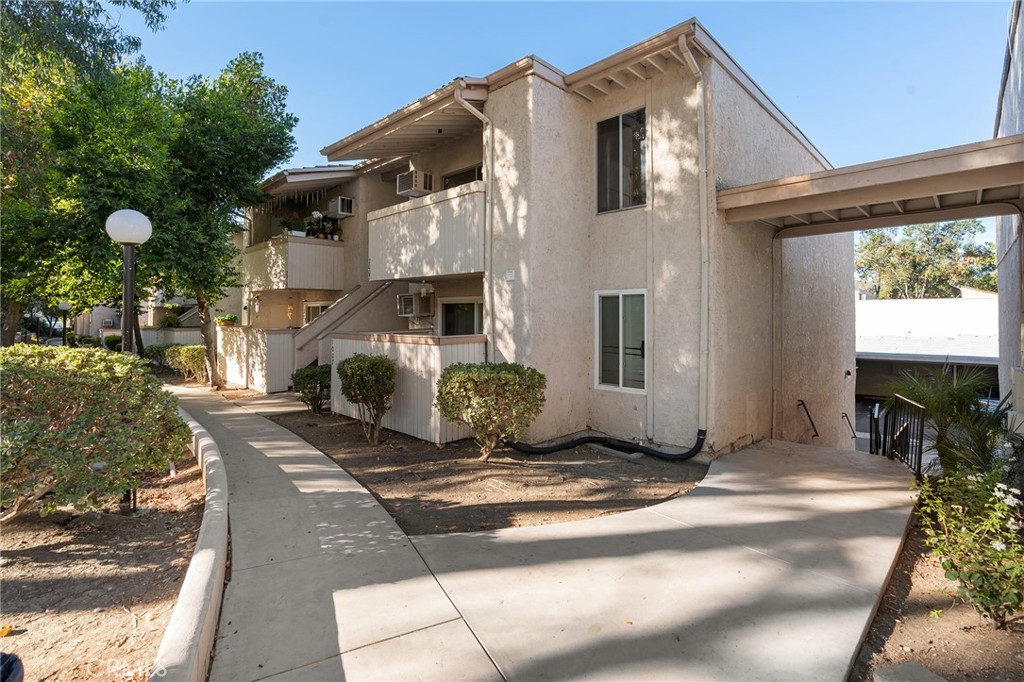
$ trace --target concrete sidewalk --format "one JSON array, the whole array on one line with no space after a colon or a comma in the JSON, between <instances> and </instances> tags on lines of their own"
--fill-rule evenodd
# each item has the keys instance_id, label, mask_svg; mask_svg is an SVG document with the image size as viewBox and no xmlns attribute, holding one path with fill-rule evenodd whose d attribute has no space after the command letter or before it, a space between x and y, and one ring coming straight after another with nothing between
<instances>
[{"instance_id":1,"label":"concrete sidewalk","mask_svg":"<svg viewBox=\"0 0 1024 682\"><path fill-rule=\"evenodd\" d=\"M200 390L178 389L183 407L207 427L221 448L229 476L232 562L210 680L535 680L539 679L844 680L897 554L911 512L910 475L901 466L878 457L783 443L761 444L715 461L703 483L688 495L650 508L579 522L466 534L407 538L371 496L324 455L256 413Z\"/></svg>"}]
</instances>

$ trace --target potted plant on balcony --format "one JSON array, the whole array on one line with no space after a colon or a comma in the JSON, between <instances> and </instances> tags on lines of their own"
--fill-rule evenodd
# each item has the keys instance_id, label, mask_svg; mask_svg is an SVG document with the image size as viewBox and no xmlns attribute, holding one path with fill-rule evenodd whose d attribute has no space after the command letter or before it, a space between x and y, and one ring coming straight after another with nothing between
<instances>
[{"instance_id":1,"label":"potted plant on balcony","mask_svg":"<svg viewBox=\"0 0 1024 682\"><path fill-rule=\"evenodd\" d=\"M322 223L323 215L318 211L313 211L310 217L306 219L305 223L306 229L306 236L309 237L322 238Z\"/></svg>"},{"instance_id":2,"label":"potted plant on balcony","mask_svg":"<svg viewBox=\"0 0 1024 682\"><path fill-rule=\"evenodd\" d=\"M324 216L321 220L321 232L326 239L336 241L340 240L340 223L339 219L329 216Z\"/></svg>"},{"instance_id":3,"label":"potted plant on balcony","mask_svg":"<svg viewBox=\"0 0 1024 682\"><path fill-rule=\"evenodd\" d=\"M238 315L230 314L221 315L214 318L217 325L222 326L233 326L240 321Z\"/></svg>"}]
</instances>

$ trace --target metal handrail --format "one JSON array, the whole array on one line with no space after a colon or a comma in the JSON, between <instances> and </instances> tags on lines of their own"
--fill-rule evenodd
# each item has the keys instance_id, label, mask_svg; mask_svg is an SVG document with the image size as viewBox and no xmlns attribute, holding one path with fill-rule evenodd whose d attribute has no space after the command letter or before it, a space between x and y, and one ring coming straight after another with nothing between
<instances>
[{"instance_id":1,"label":"metal handrail","mask_svg":"<svg viewBox=\"0 0 1024 682\"><path fill-rule=\"evenodd\" d=\"M797 403L798 407L802 407L811 425L813 432L812 438L820 437L818 431L810 414L806 404L804 400L798 400Z\"/></svg>"},{"instance_id":2,"label":"metal handrail","mask_svg":"<svg viewBox=\"0 0 1024 682\"><path fill-rule=\"evenodd\" d=\"M842 418L846 421L851 431L851 438L856 440L857 434L853 425L847 413L841 413Z\"/></svg>"}]
</instances>

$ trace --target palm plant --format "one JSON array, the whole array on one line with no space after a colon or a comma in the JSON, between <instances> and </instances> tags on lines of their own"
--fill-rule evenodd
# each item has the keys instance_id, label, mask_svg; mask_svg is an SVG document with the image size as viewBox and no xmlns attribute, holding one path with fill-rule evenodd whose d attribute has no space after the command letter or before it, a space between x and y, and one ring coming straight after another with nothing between
<instances>
[{"instance_id":1,"label":"palm plant","mask_svg":"<svg viewBox=\"0 0 1024 682\"><path fill-rule=\"evenodd\" d=\"M970 368L954 372L947 366L941 369L918 372L905 372L888 384L889 390L923 406L930 421L934 442L929 448L935 450L944 474L966 467L985 467L991 463L992 454L1005 437L1004 426L1009 404L1005 398L994 411L988 411L977 400L991 384L988 375L980 369Z\"/></svg>"}]
</instances>

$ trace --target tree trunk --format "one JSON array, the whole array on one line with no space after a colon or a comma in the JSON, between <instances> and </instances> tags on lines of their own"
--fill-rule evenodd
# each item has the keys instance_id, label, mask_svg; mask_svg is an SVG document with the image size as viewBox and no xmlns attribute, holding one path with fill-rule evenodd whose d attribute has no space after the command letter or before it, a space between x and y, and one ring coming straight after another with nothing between
<instances>
[{"instance_id":1,"label":"tree trunk","mask_svg":"<svg viewBox=\"0 0 1024 682\"><path fill-rule=\"evenodd\" d=\"M144 358L144 350L145 350L139 322L139 316L138 311L136 308L133 312L133 333L135 349L139 358Z\"/></svg>"},{"instance_id":2,"label":"tree trunk","mask_svg":"<svg viewBox=\"0 0 1024 682\"><path fill-rule=\"evenodd\" d=\"M8 299L5 302L5 307L3 316L2 333L0 333L0 345L5 346L10 346L14 344L16 340L17 330L20 323L23 310L22 303Z\"/></svg>"},{"instance_id":3,"label":"tree trunk","mask_svg":"<svg viewBox=\"0 0 1024 682\"><path fill-rule=\"evenodd\" d=\"M200 330L205 352L207 370L210 386L219 391L224 388L224 381L220 374L217 360L216 341L216 326L212 310L203 290L197 290L195 295L201 323Z\"/></svg>"}]
</instances>

